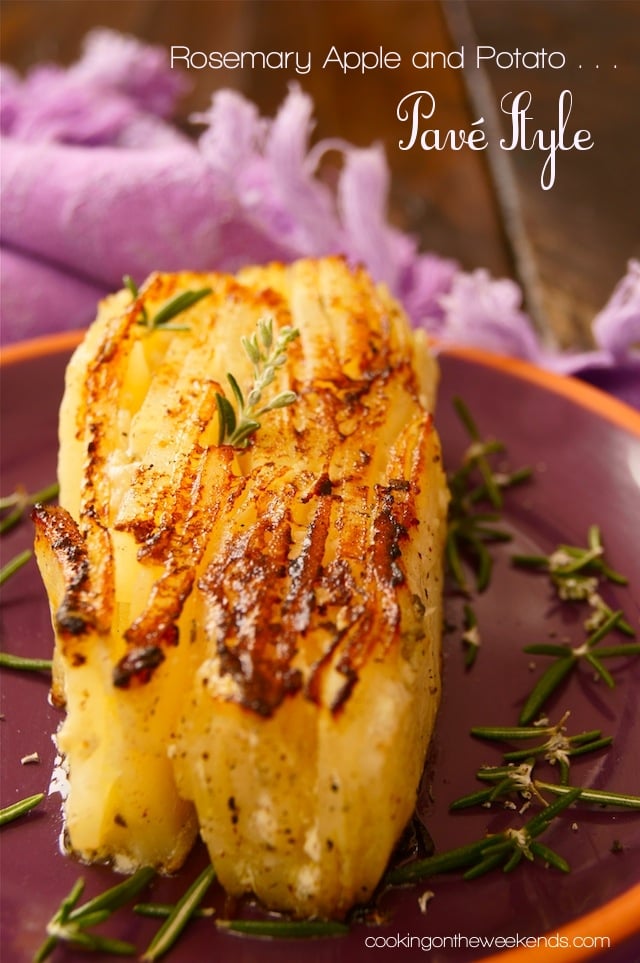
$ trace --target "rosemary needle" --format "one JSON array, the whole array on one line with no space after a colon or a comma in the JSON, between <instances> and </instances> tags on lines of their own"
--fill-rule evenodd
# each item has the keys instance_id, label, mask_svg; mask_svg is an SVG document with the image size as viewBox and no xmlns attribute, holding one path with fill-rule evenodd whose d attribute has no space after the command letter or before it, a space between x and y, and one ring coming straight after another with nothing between
<instances>
[{"instance_id":1,"label":"rosemary needle","mask_svg":"<svg viewBox=\"0 0 640 963\"><path fill-rule=\"evenodd\" d=\"M198 908L207 891L215 878L215 869L210 865L204 869L177 903L140 959L148 963L157 960L170 950Z\"/></svg>"},{"instance_id":2,"label":"rosemary needle","mask_svg":"<svg viewBox=\"0 0 640 963\"><path fill-rule=\"evenodd\" d=\"M129 275L125 275L122 281L131 294L134 301L140 301L139 308L139 319L137 323L147 328L151 332L163 327L164 330L179 331L189 330L186 326L170 326L167 324L178 315L186 310L211 293L211 287L194 290L188 290L181 292L164 303L154 315L150 317L145 306L140 297L140 292L137 285Z\"/></svg>"},{"instance_id":3,"label":"rosemary needle","mask_svg":"<svg viewBox=\"0 0 640 963\"><path fill-rule=\"evenodd\" d=\"M452 872L462 868L465 868L473 863L486 845L487 839L482 839L470 844L445 851L391 870L386 875L385 882L390 885L396 885L420 881L443 873Z\"/></svg>"},{"instance_id":4,"label":"rosemary needle","mask_svg":"<svg viewBox=\"0 0 640 963\"><path fill-rule=\"evenodd\" d=\"M149 326L152 331L160 327L165 327L165 330L184 330L184 328L166 328L168 322L206 296L211 293L211 288L207 287L197 290L191 290L182 292L164 304L156 313L151 320Z\"/></svg>"},{"instance_id":5,"label":"rosemary needle","mask_svg":"<svg viewBox=\"0 0 640 963\"><path fill-rule=\"evenodd\" d=\"M139 915L154 918L165 919L173 914L175 910L175 904L171 903L150 903L138 903L134 905L133 910ZM216 912L213 907L200 907L192 913L192 918L212 917Z\"/></svg>"},{"instance_id":6,"label":"rosemary needle","mask_svg":"<svg viewBox=\"0 0 640 963\"><path fill-rule=\"evenodd\" d=\"M50 672L52 668L52 661L47 659L41 659L19 656L4 652L0 652L0 667L24 671L45 672Z\"/></svg>"},{"instance_id":7,"label":"rosemary needle","mask_svg":"<svg viewBox=\"0 0 640 963\"><path fill-rule=\"evenodd\" d=\"M248 935L290 939L342 935L349 932L348 925L334 921L314 920L291 921L287 920L221 920L216 923L218 929Z\"/></svg>"},{"instance_id":8,"label":"rosemary needle","mask_svg":"<svg viewBox=\"0 0 640 963\"><path fill-rule=\"evenodd\" d=\"M0 810L0 827L20 817L35 808L45 797L45 793L38 793L16 802Z\"/></svg>"},{"instance_id":9,"label":"rosemary needle","mask_svg":"<svg viewBox=\"0 0 640 963\"><path fill-rule=\"evenodd\" d=\"M457 397L453 399L454 407L472 442L465 453L461 468L447 476L451 497L449 509L446 545L446 556L449 570L453 580L463 594L470 595L463 562L468 563L475 577L476 591L480 593L487 589L492 575L493 559L487 546L493 543L511 541L512 535L500 526L504 490L527 481L532 475L531 469L522 469L510 474L495 471L491 463L492 456L505 450L504 444L491 439L483 440L472 416L462 400ZM490 511L477 508L479 502L489 503Z\"/></svg>"},{"instance_id":10,"label":"rosemary needle","mask_svg":"<svg viewBox=\"0 0 640 963\"><path fill-rule=\"evenodd\" d=\"M466 669L470 669L474 664L480 645L480 635L476 616L474 610L468 605L464 605L464 632L462 636L462 641L466 648L464 663Z\"/></svg>"},{"instance_id":11,"label":"rosemary needle","mask_svg":"<svg viewBox=\"0 0 640 963\"><path fill-rule=\"evenodd\" d=\"M150 867L142 867L131 876L120 883L99 894L77 909L73 909L69 916L71 920L80 919L89 914L107 909L112 912L124 905L147 885L155 875L155 871Z\"/></svg>"},{"instance_id":12,"label":"rosemary needle","mask_svg":"<svg viewBox=\"0 0 640 963\"><path fill-rule=\"evenodd\" d=\"M9 560L0 570L0 585L2 585L14 574L29 561L32 555L32 550L26 549Z\"/></svg>"},{"instance_id":13,"label":"rosemary needle","mask_svg":"<svg viewBox=\"0 0 640 963\"><path fill-rule=\"evenodd\" d=\"M489 787L456 799L450 806L450 811L458 811L480 805L485 806L501 800L508 800L514 796L522 796L526 801L534 797L544 808L549 804L542 793L546 792L556 796L562 796L576 789L580 788L580 803L594 804L602 807L612 806L640 811L640 797L629 794L579 787L573 787L568 784L568 766L560 783L551 783L531 777L535 760L529 759L523 764L482 768L475 775L480 781L492 783ZM588 749L597 748L593 743Z\"/></svg>"},{"instance_id":14,"label":"rosemary needle","mask_svg":"<svg viewBox=\"0 0 640 963\"><path fill-rule=\"evenodd\" d=\"M640 810L640 797L628 794L593 789L583 788L580 794L580 802L590 802L604 807L611 806ZM545 791L557 796L564 796L574 788L568 785L544 782L540 780L535 781L537 789Z\"/></svg>"}]
</instances>

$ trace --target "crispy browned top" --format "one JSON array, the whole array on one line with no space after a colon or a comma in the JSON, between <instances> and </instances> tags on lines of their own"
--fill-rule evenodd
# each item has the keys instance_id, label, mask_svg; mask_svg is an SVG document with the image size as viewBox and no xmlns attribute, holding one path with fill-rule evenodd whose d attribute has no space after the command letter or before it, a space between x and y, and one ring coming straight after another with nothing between
<instances>
[{"instance_id":1,"label":"crispy browned top","mask_svg":"<svg viewBox=\"0 0 640 963\"><path fill-rule=\"evenodd\" d=\"M112 542L126 533L134 541L138 564L156 572L148 597L138 601L131 624L124 630L113 681L122 688L149 679L174 646L199 644L215 678L228 681L227 697L266 716L293 692L337 709L345 702L368 658L383 658L411 632L418 635L423 603L415 605L416 587L409 581L405 555L429 550L430 536L416 509L440 452L424 395L425 377L412 335L398 307L360 271L351 273L339 258L244 270L238 276L154 275L135 304L104 311L82 363L76 440L84 454L75 542L83 561L69 578L63 606L77 611L80 570L108 572L103 553L119 561ZM291 346L277 385L297 392L296 404L268 415L246 452L215 444L216 397L229 368L246 385L251 370L237 347L241 334L250 334L266 309L278 325L295 324L301 335ZM178 290L209 285L212 293L180 317L188 331L146 333L139 323L141 303L150 311ZM143 351L150 381L134 400L133 375ZM38 512L45 537L54 538L54 515ZM104 577L104 593L116 592L117 577ZM116 480L125 466L127 485Z\"/></svg>"}]
</instances>

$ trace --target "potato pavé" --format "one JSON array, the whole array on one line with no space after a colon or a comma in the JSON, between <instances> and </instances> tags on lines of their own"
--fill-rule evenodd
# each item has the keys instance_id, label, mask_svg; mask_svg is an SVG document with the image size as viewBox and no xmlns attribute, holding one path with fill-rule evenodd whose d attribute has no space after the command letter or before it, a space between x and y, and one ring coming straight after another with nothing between
<instances>
[{"instance_id":1,"label":"potato pav\u00e9","mask_svg":"<svg viewBox=\"0 0 640 963\"><path fill-rule=\"evenodd\" d=\"M433 414L438 371L423 333L413 331L398 304L362 270L331 257L242 269L236 274L154 274L137 293L124 290L107 299L69 364L60 418L60 506L35 508L36 553L51 605L55 637L53 696L67 711L56 738L69 781L64 806L68 847L85 860L108 860L124 872L146 864L168 872L180 866L200 831L221 883L230 894L254 892L266 906L304 917L340 917L370 896L413 809L440 696L442 561L448 495ZM254 373L244 342L267 317L276 332L295 328L272 390L295 392L296 402L269 412L243 448L219 443L220 394L234 403L227 372L249 387ZM199 297L165 325L148 323L169 300L184 291L199 291Z\"/></svg>"}]
</instances>

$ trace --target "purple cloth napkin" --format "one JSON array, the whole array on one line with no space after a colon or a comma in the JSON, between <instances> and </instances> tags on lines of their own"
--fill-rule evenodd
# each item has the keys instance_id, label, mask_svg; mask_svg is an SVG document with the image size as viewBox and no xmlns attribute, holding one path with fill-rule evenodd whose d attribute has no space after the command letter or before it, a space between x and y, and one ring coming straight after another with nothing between
<instances>
[{"instance_id":1,"label":"purple cloth napkin","mask_svg":"<svg viewBox=\"0 0 640 963\"><path fill-rule=\"evenodd\" d=\"M217 91L207 112L191 119L202 128L198 139L185 137L169 120L186 85L183 76L169 68L166 51L103 29L88 34L81 58L72 67L40 66L22 78L6 68L1 72L0 131L2 138L1 194L2 216L0 275L2 295L2 338L5 343L40 334L86 326L95 315L97 299L120 287L125 273L140 283L152 270L233 270L244 264L342 252L353 262L361 262L400 299L412 320L446 343L472 345L525 359L561 372L581 374L640 407L640 263L634 262L593 325L596 350L583 354L549 352L540 345L521 306L522 294L515 282L491 278L486 271L464 272L452 261L418 250L416 240L388 224L389 169L380 145L361 150L344 141L326 140L312 145L313 102L294 85L273 120L261 117L253 103L231 90ZM331 185L319 174L321 160L331 150L342 157Z\"/></svg>"}]
</instances>

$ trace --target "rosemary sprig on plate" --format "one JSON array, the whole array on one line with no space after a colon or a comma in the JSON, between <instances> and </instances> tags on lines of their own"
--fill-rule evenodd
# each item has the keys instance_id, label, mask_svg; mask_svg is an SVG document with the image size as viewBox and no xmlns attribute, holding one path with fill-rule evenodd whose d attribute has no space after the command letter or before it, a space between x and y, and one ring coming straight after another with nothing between
<instances>
[{"instance_id":1,"label":"rosemary sprig on plate","mask_svg":"<svg viewBox=\"0 0 640 963\"><path fill-rule=\"evenodd\" d=\"M155 874L153 869L144 867L124 881L98 895L81 906L77 905L84 889L84 882L81 878L76 882L67 897L63 899L58 909L47 925L47 937L34 957L34 963L42 963L55 949L60 942L85 950L95 950L122 956L131 956L137 953L136 947L132 944L100 935L88 931L106 920L118 909L130 901L148 884Z\"/></svg>"},{"instance_id":2,"label":"rosemary sprig on plate","mask_svg":"<svg viewBox=\"0 0 640 963\"><path fill-rule=\"evenodd\" d=\"M289 344L299 336L299 330L288 326L283 327L274 339L273 322L271 318L259 319L256 332L249 338L243 336L242 345L253 366L253 384L245 396L233 374L227 372L227 377L237 407L237 411L224 394L216 393L219 419L219 431L218 444L246 448L250 437L261 427L260 419L265 413L293 404L298 396L292 391L280 392L268 402L262 404L262 396L266 388L270 386L276 378L277 370L285 364Z\"/></svg>"},{"instance_id":3,"label":"rosemary sprig on plate","mask_svg":"<svg viewBox=\"0 0 640 963\"><path fill-rule=\"evenodd\" d=\"M476 592L484 592L490 583L493 562L488 546L492 543L512 540L510 533L500 526L504 491L529 479L532 473L528 467L511 473L497 472L492 463L492 456L505 451L504 444L493 439L483 439L473 418L463 401L457 397L453 399L454 408L470 437L471 442L464 456L462 467L447 476L451 495L446 546L446 555L449 571L458 589L468 596L469 588L464 564L470 565L474 575ZM482 503L488 506L489 510L481 508Z\"/></svg>"},{"instance_id":4,"label":"rosemary sprig on plate","mask_svg":"<svg viewBox=\"0 0 640 963\"><path fill-rule=\"evenodd\" d=\"M603 659L635 656L640 654L640 645L628 642L617 645L601 645L610 632L619 627L623 614L621 610L612 612L584 642L578 646L548 644L544 643L531 645L524 648L526 653L552 657L554 660L540 677L526 700L521 712L519 721L522 726L530 724L550 697L583 660L587 662L599 677L612 689L615 685L615 680L603 663Z\"/></svg>"},{"instance_id":5,"label":"rosemary sprig on plate","mask_svg":"<svg viewBox=\"0 0 640 963\"><path fill-rule=\"evenodd\" d=\"M571 736L566 735L566 722L570 714L568 710L555 725L539 724L531 726L503 727L473 727L470 732L475 737L491 741L507 742L530 742L535 740L539 744L525 749L508 751L503 754L504 762L509 764L518 763L528 759L543 759L553 765L558 764L562 783L568 783L570 760L574 757L593 751L608 747L614 740L609 736L603 736L601 730L590 730Z\"/></svg>"},{"instance_id":6,"label":"rosemary sprig on plate","mask_svg":"<svg viewBox=\"0 0 640 963\"><path fill-rule=\"evenodd\" d=\"M640 797L629 794L572 786L567 783L553 783L533 777L535 759L531 758L519 763L510 763L505 766L483 767L477 771L476 777L479 781L492 784L487 788L458 798L450 806L451 811L458 811L479 805L486 806L498 801L505 801L513 809L517 808L513 797L524 799L526 807L533 798L543 807L550 805L543 793L562 796L578 788L580 792L580 803L589 803L600 806L612 806L636 810L640 810ZM584 750L589 751L598 747L590 746Z\"/></svg>"},{"instance_id":7,"label":"rosemary sprig on plate","mask_svg":"<svg viewBox=\"0 0 640 963\"><path fill-rule=\"evenodd\" d=\"M397 868L386 874L385 881L389 886L426 880L437 874L464 869L463 878L469 880L476 878L502 865L504 873L512 871L524 858L532 862L536 857L563 872L570 872L570 867L564 858L539 841L537 837L541 835L555 818L581 796L582 790L572 786L568 791L538 812L526 823L518 829L509 828L500 833L488 836L475 842Z\"/></svg>"},{"instance_id":8,"label":"rosemary sprig on plate","mask_svg":"<svg viewBox=\"0 0 640 963\"><path fill-rule=\"evenodd\" d=\"M123 279L124 285L130 292L134 300L138 302L140 316L137 323L147 329L149 333L161 328L166 331L187 331L189 326L169 324L173 319L212 292L210 287L184 291L165 302L153 315L149 314L142 300L138 287L130 276L126 275Z\"/></svg>"},{"instance_id":9,"label":"rosemary sprig on plate","mask_svg":"<svg viewBox=\"0 0 640 963\"><path fill-rule=\"evenodd\" d=\"M618 793L609 791L583 788L580 795L580 802L589 802L602 807L613 806L632 809L640 812L640 797L635 795ZM562 796L571 792L574 787L558 783L551 783L537 779L535 784L540 792L548 792L557 796Z\"/></svg>"},{"instance_id":10,"label":"rosemary sprig on plate","mask_svg":"<svg viewBox=\"0 0 640 963\"><path fill-rule=\"evenodd\" d=\"M612 610L605 602L599 592L600 582L606 581L619 585L628 585L628 579L609 565L604 556L604 547L600 530L597 525L591 525L588 531L586 547L561 544L549 555L515 555L512 560L515 565L547 574L558 597L561 601L586 602L591 607L591 613L585 624L587 631L596 629L612 615ZM636 634L626 618L622 617L617 621L617 629L632 637Z\"/></svg>"},{"instance_id":11,"label":"rosemary sprig on plate","mask_svg":"<svg viewBox=\"0 0 640 963\"><path fill-rule=\"evenodd\" d=\"M499 512L503 506L503 494L504 490L528 480L532 474L531 468L525 468L509 473L500 472L492 465L492 455L506 452L506 445L495 439L484 439L468 408L460 397L455 397L452 402L457 414L469 435L471 443L464 456L462 467L449 477L449 484L455 500L462 501L466 507L481 501L487 501Z\"/></svg>"},{"instance_id":12,"label":"rosemary sprig on plate","mask_svg":"<svg viewBox=\"0 0 640 963\"><path fill-rule=\"evenodd\" d=\"M450 809L456 811L479 805L487 805L500 800L515 808L513 797L521 797L528 803L533 799L546 808L548 804L544 792L559 795L574 787L569 786L570 762L574 757L607 748L612 744L612 737L602 735L601 730L589 730L567 737L565 724L570 712L566 712L556 724L543 723L531 726L490 727L472 727L471 734L478 738L510 744L516 742L537 742L535 746L503 752L503 765L481 767L475 775L479 781L491 784L488 788L460 797L451 804ZM640 797L581 787L580 802L640 809ZM559 767L560 783L549 783L533 776L536 764L542 760Z\"/></svg>"},{"instance_id":13,"label":"rosemary sprig on plate","mask_svg":"<svg viewBox=\"0 0 640 963\"><path fill-rule=\"evenodd\" d=\"M515 556L513 560L515 564L548 572L551 576L554 583L567 598L573 598L572 586L567 584L575 576L580 576L580 580L589 575L602 575L608 580L620 585L628 584L627 577L612 569L604 559L604 548L599 527L593 524L588 530L587 547L562 544L549 556L531 556L523 555ZM581 598L587 595L580 593Z\"/></svg>"},{"instance_id":14,"label":"rosemary sprig on plate","mask_svg":"<svg viewBox=\"0 0 640 963\"><path fill-rule=\"evenodd\" d=\"M501 524L504 491L531 478L531 469L524 468L509 474L496 470L493 464L493 456L506 450L504 444L493 439L483 439L476 423L464 402L456 396L452 403L470 438L470 444L465 453L461 467L448 475L450 495L445 553L447 568L455 587L470 599L472 593L468 579L468 569L473 574L476 593L483 593L490 584L493 568L491 544L510 541L512 536ZM465 650L464 664L468 670L472 667L478 655L481 637L477 617L472 605L468 602L464 607L464 629L461 640Z\"/></svg>"},{"instance_id":15,"label":"rosemary sprig on plate","mask_svg":"<svg viewBox=\"0 0 640 963\"><path fill-rule=\"evenodd\" d=\"M133 905L133 910L137 915L158 919L165 919L171 916L175 912L176 904L172 903L144 902ZM190 918L207 918L215 915L215 908L208 906L206 907L198 906L191 914Z\"/></svg>"}]
</instances>

